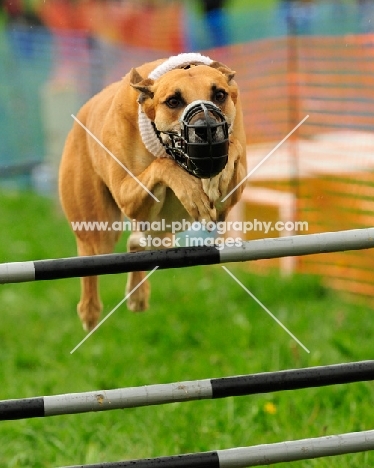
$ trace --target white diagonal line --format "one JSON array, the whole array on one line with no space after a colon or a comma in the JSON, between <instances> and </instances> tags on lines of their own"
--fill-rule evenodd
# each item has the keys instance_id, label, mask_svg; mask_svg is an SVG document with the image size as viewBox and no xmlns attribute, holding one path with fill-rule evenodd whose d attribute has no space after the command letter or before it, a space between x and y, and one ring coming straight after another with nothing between
<instances>
[{"instance_id":1,"label":"white diagonal line","mask_svg":"<svg viewBox=\"0 0 374 468\"><path fill-rule=\"evenodd\" d=\"M239 187L265 162L290 136L300 127L309 116L310 115L306 115L302 121L281 141L277 144L275 148L268 153L245 177L220 201L223 202Z\"/></svg>"},{"instance_id":2,"label":"white diagonal line","mask_svg":"<svg viewBox=\"0 0 374 468\"><path fill-rule=\"evenodd\" d=\"M159 202L158 198L131 172L109 149L80 121L77 117L72 114L71 113L71 117L90 135L108 154L139 184L150 196L152 196L155 201Z\"/></svg>"},{"instance_id":3,"label":"white diagonal line","mask_svg":"<svg viewBox=\"0 0 374 468\"><path fill-rule=\"evenodd\" d=\"M114 309L104 317L102 321L97 324L85 337L69 354L73 354L91 335L110 317L131 295L137 289L155 272L158 267L157 265L153 270L148 273L143 280L136 285L114 308Z\"/></svg>"},{"instance_id":4,"label":"white diagonal line","mask_svg":"<svg viewBox=\"0 0 374 468\"><path fill-rule=\"evenodd\" d=\"M223 269L242 287L252 299L256 301L268 314L272 319L276 321L278 325L282 327L307 353L310 353L310 351L291 333L267 308L262 304L260 300L243 285L236 276L231 273L225 266L222 266Z\"/></svg>"}]
</instances>

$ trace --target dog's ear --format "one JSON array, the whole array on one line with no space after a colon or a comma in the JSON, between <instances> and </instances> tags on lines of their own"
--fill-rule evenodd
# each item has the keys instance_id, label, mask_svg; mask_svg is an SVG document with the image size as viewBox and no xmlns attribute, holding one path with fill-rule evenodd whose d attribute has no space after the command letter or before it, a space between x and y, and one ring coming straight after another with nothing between
<instances>
[{"instance_id":1,"label":"dog's ear","mask_svg":"<svg viewBox=\"0 0 374 468\"><path fill-rule=\"evenodd\" d=\"M142 77L134 67L130 73L130 85L135 89L141 93L139 99L140 103L144 102L145 99L149 98L153 98L154 93L151 89L154 83L153 79L146 78L148 79L143 79Z\"/></svg>"},{"instance_id":2,"label":"dog's ear","mask_svg":"<svg viewBox=\"0 0 374 468\"><path fill-rule=\"evenodd\" d=\"M223 74L226 76L228 83L232 82L231 81L234 77L236 73L236 72L232 70L222 63L217 61L215 61L211 63L210 67L211 67L218 70Z\"/></svg>"}]
</instances>

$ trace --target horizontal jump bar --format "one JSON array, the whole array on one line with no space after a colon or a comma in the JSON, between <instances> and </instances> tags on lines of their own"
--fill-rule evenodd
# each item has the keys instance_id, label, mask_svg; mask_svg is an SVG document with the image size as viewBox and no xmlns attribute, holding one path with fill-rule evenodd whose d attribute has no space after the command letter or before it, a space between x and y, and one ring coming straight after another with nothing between
<instances>
[{"instance_id":1,"label":"horizontal jump bar","mask_svg":"<svg viewBox=\"0 0 374 468\"><path fill-rule=\"evenodd\" d=\"M312 254L365 249L374 247L374 228L362 229L265 239L242 242L240 246L214 246L184 247L150 251L65 258L58 259L8 263L0 264L0 284L46 280L51 280L67 278L151 270L155 268L162 269L177 268L231 262L237 262L293 256L308 255Z\"/></svg>"},{"instance_id":2,"label":"horizontal jump bar","mask_svg":"<svg viewBox=\"0 0 374 468\"><path fill-rule=\"evenodd\" d=\"M76 465L63 468L123 468L127 467L148 468L156 467L171 468L239 468L268 465L276 463L286 462L347 454L374 450L374 430L356 432L290 441L246 447L235 448L215 451L155 458L151 459L141 459L129 461L83 465Z\"/></svg>"},{"instance_id":3,"label":"horizontal jump bar","mask_svg":"<svg viewBox=\"0 0 374 468\"><path fill-rule=\"evenodd\" d=\"M230 377L162 384L78 393L0 401L0 420L8 420L102 411L164 404L168 403L207 399L212 399L298 389L374 380L374 360L356 362L289 370Z\"/></svg>"}]
</instances>

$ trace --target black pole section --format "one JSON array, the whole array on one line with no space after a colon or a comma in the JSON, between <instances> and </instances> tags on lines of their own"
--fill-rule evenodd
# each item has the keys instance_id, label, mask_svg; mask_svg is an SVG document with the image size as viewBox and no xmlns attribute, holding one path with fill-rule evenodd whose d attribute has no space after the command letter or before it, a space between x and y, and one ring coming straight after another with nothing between
<instances>
[{"instance_id":1,"label":"black pole section","mask_svg":"<svg viewBox=\"0 0 374 468\"><path fill-rule=\"evenodd\" d=\"M151 468L155 467L164 468L220 468L220 464L218 454L215 452L206 452L204 453L189 454L149 459L143 459L128 461L108 463L101 463L89 465L77 465L66 467L65 468L123 468L133 467L142 468Z\"/></svg>"},{"instance_id":2,"label":"black pole section","mask_svg":"<svg viewBox=\"0 0 374 468\"><path fill-rule=\"evenodd\" d=\"M158 266L158 269L187 267L191 266L215 264L220 263L220 255L219 250L215 247L182 247L169 249L165 249L158 251L150 251L116 254L111 254L82 257L75 257L51 260L46 260L34 261L35 273L35 280L51 280L75 277L114 274L138 271L146 271Z\"/></svg>"},{"instance_id":3,"label":"black pole section","mask_svg":"<svg viewBox=\"0 0 374 468\"><path fill-rule=\"evenodd\" d=\"M369 361L364 361L326 366L308 368L256 374L252 375L214 379L211 380L212 388L212 398L222 398L230 396L239 396L288 390L304 389L311 387L319 387L338 384L345 384L362 381L367 381L374 380L374 360Z\"/></svg>"},{"instance_id":4,"label":"black pole section","mask_svg":"<svg viewBox=\"0 0 374 468\"><path fill-rule=\"evenodd\" d=\"M43 417L45 416L44 409L44 397L36 397L34 398L17 399L1 401L0 404L0 420L15 420L27 418Z\"/></svg>"}]
</instances>

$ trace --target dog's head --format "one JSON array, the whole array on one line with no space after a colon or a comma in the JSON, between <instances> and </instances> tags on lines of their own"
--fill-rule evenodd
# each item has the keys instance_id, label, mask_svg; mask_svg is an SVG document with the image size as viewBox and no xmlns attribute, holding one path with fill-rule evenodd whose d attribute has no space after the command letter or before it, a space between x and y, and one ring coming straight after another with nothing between
<instances>
[{"instance_id":1,"label":"dog's head","mask_svg":"<svg viewBox=\"0 0 374 468\"><path fill-rule=\"evenodd\" d=\"M228 161L229 131L234 121L238 94L238 88L233 79L236 73L216 61L209 66L205 65L189 65L182 68L171 70L156 80L141 77L137 70L133 69L130 76L130 83L139 93L138 101L144 113L152 122L167 152L186 170L197 177L204 178L211 178L222 171Z\"/></svg>"}]
</instances>

